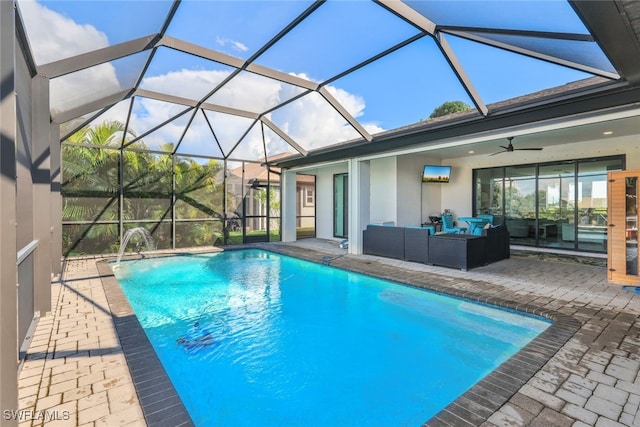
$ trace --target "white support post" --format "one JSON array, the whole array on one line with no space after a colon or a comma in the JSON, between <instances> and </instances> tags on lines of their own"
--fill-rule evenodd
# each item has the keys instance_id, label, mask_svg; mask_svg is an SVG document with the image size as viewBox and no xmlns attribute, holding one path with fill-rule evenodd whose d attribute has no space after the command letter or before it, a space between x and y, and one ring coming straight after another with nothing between
<instances>
[{"instance_id":1,"label":"white support post","mask_svg":"<svg viewBox=\"0 0 640 427\"><path fill-rule=\"evenodd\" d=\"M362 232L369 221L370 211L370 168L369 161L360 161L356 159L350 159L348 164L349 176L349 254L362 254Z\"/></svg>"},{"instance_id":2,"label":"white support post","mask_svg":"<svg viewBox=\"0 0 640 427\"><path fill-rule=\"evenodd\" d=\"M295 172L287 171L283 171L281 177L281 197L282 215L281 219L282 239L283 242L292 242L296 241L296 215L297 179L297 175Z\"/></svg>"}]
</instances>

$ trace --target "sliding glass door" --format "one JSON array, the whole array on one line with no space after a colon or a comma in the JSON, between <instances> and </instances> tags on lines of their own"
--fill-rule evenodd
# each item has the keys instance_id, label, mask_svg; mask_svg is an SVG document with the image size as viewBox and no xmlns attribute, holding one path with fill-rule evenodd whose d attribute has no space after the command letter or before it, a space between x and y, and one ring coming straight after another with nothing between
<instances>
[{"instance_id":1,"label":"sliding glass door","mask_svg":"<svg viewBox=\"0 0 640 427\"><path fill-rule=\"evenodd\" d=\"M589 250L606 251L608 231L608 214L607 199L608 195L607 184L607 172L611 170L620 170L622 165L613 165L608 162L596 160L578 161L577 191L577 216L574 222L576 226L576 242L579 249Z\"/></svg>"},{"instance_id":2,"label":"sliding glass door","mask_svg":"<svg viewBox=\"0 0 640 427\"><path fill-rule=\"evenodd\" d=\"M348 174L335 174L334 179L334 237L348 238Z\"/></svg>"},{"instance_id":3,"label":"sliding glass door","mask_svg":"<svg viewBox=\"0 0 640 427\"><path fill-rule=\"evenodd\" d=\"M624 170L624 155L611 157L571 160L535 164L506 166L474 170L473 204L474 214L490 213L494 215L494 224L505 224L510 232L512 244L600 252L606 252L608 215L607 208L607 171Z\"/></svg>"},{"instance_id":4,"label":"sliding glass door","mask_svg":"<svg viewBox=\"0 0 640 427\"><path fill-rule=\"evenodd\" d=\"M538 246L574 249L573 226L575 211L574 195L575 189L575 169L576 165L574 161L568 161L542 165L539 167L538 182Z\"/></svg>"},{"instance_id":5,"label":"sliding glass door","mask_svg":"<svg viewBox=\"0 0 640 427\"><path fill-rule=\"evenodd\" d=\"M474 187L475 197L474 201L476 209L476 214L490 214L494 215L494 224L503 224L502 216L504 203L503 190L503 184L504 172L502 168L494 168L490 169L476 170L475 189Z\"/></svg>"},{"instance_id":6,"label":"sliding glass door","mask_svg":"<svg viewBox=\"0 0 640 427\"><path fill-rule=\"evenodd\" d=\"M522 241L526 242L535 239L536 207L536 169L535 165L520 165L505 168L505 212L506 224L512 235L517 237Z\"/></svg>"}]
</instances>

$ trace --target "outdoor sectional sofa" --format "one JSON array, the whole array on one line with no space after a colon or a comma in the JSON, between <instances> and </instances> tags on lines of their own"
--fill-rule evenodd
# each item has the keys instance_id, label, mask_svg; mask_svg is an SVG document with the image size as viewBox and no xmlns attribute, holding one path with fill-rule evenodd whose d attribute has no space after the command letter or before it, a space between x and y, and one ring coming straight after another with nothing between
<instances>
[{"instance_id":1,"label":"outdoor sectional sofa","mask_svg":"<svg viewBox=\"0 0 640 427\"><path fill-rule=\"evenodd\" d=\"M485 229L481 236L462 234L442 234L430 235L428 228L414 227L402 227L373 225L369 224L363 232L363 253L373 255L432 265L444 266L466 270L509 258L510 254L509 239L509 233L506 227L500 226Z\"/></svg>"}]
</instances>

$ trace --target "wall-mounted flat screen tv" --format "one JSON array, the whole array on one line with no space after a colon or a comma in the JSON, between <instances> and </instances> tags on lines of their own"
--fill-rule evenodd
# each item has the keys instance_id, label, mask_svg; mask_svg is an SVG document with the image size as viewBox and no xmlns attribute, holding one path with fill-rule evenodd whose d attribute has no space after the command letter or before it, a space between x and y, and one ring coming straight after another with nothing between
<instances>
[{"instance_id":1,"label":"wall-mounted flat screen tv","mask_svg":"<svg viewBox=\"0 0 640 427\"><path fill-rule=\"evenodd\" d=\"M425 165L423 171L422 178L422 182L441 183L448 183L450 179L451 170L451 166L429 165Z\"/></svg>"}]
</instances>

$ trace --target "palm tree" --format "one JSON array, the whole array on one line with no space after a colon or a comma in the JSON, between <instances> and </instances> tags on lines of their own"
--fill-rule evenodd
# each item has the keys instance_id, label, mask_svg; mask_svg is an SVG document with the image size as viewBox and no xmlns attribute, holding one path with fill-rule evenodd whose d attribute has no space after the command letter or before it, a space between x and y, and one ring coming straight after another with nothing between
<instances>
[{"instance_id":1,"label":"palm tree","mask_svg":"<svg viewBox=\"0 0 640 427\"><path fill-rule=\"evenodd\" d=\"M224 191L223 182L218 178L221 177L222 165L219 161L210 160L205 164L199 164L195 160L187 158L177 158L175 165L175 177L176 219L215 219L220 221L212 222L203 222L184 224L180 227L182 233L176 233L177 244L181 246L196 246L212 244L219 235L222 228L223 197Z\"/></svg>"},{"instance_id":2,"label":"palm tree","mask_svg":"<svg viewBox=\"0 0 640 427\"><path fill-rule=\"evenodd\" d=\"M63 221L94 221L89 225L71 227L64 236L66 254L76 249L83 239L94 240L102 243L115 241L119 235L117 224L96 225L95 220L118 221L119 169L119 140L135 137L133 132L125 132L125 125L116 121L108 121L93 127L85 127L68 138L69 143L62 146L63 169L61 190L63 197Z\"/></svg>"},{"instance_id":3,"label":"palm tree","mask_svg":"<svg viewBox=\"0 0 640 427\"><path fill-rule=\"evenodd\" d=\"M142 151L120 150L120 141L129 141L137 136L132 132L125 132L125 126L119 122L105 122L94 127L82 129L70 137L67 144L63 144L63 219L70 222L77 221L85 224L66 225L64 239L65 254L78 251L91 253L112 252L117 248L120 232L118 225L120 217L124 220L154 220L158 222L144 224L163 241L170 242L166 225L161 227L162 221L171 218L175 179L176 218L191 219L222 218L223 183L219 180L222 165L217 160L210 160L205 164L200 164L192 159L147 152L143 140L136 141L131 147ZM216 227L204 222L181 227L187 234L178 236L178 240L194 244L211 244L214 240ZM175 148L174 143L166 143L161 146L162 151L173 153ZM122 187L123 207L120 212L119 199ZM110 224L97 224L96 221L110 221Z\"/></svg>"}]
</instances>

